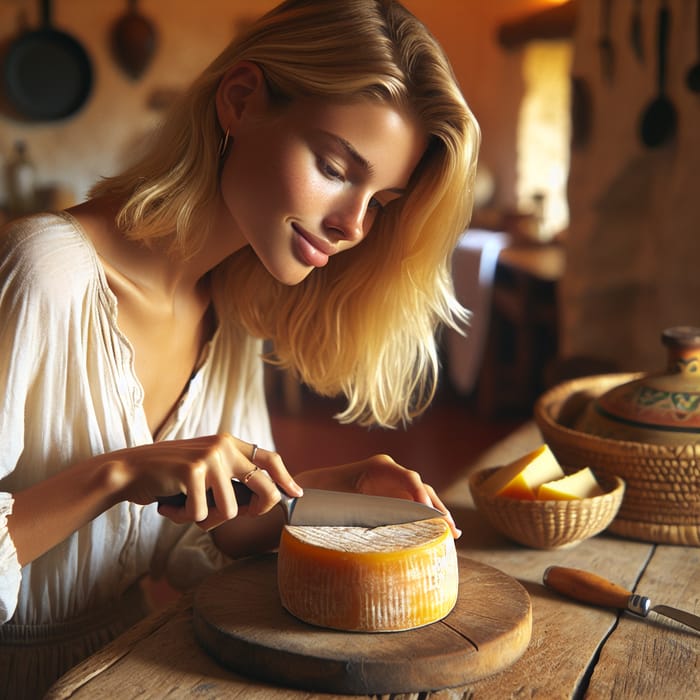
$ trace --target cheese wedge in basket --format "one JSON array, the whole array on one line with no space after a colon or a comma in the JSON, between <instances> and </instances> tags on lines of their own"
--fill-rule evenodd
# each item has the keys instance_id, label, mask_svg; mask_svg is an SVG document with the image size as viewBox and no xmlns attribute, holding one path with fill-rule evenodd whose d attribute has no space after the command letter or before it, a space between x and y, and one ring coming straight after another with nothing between
<instances>
[{"instance_id":1,"label":"cheese wedge in basket","mask_svg":"<svg viewBox=\"0 0 700 700\"><path fill-rule=\"evenodd\" d=\"M489 496L502 496L524 500L569 500L592 497L602 494L603 490L589 467L583 468L572 474L566 475L548 445L544 444L538 448L509 464L495 471L482 485L485 493Z\"/></svg>"},{"instance_id":2,"label":"cheese wedge in basket","mask_svg":"<svg viewBox=\"0 0 700 700\"><path fill-rule=\"evenodd\" d=\"M490 496L504 496L526 500L535 500L537 496L537 489L541 484L563 478L565 474L548 445L544 444L535 450L494 472L482 485L486 494Z\"/></svg>"},{"instance_id":3,"label":"cheese wedge in basket","mask_svg":"<svg viewBox=\"0 0 700 700\"><path fill-rule=\"evenodd\" d=\"M583 498L589 498L600 495L604 493L593 473L589 467L585 467L579 471L557 480L545 483L539 486L537 490L537 498L540 500L571 500Z\"/></svg>"}]
</instances>

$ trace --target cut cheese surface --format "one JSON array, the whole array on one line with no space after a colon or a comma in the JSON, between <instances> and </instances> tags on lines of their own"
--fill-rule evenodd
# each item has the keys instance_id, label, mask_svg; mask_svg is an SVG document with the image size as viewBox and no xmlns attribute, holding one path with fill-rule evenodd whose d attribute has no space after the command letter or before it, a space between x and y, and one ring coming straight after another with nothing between
<instances>
[{"instance_id":1,"label":"cut cheese surface","mask_svg":"<svg viewBox=\"0 0 700 700\"><path fill-rule=\"evenodd\" d=\"M537 489L541 484L563 478L565 474L548 445L544 444L535 450L494 472L483 484L483 489L488 496L504 496L526 500L535 500L537 496Z\"/></svg>"},{"instance_id":2,"label":"cut cheese surface","mask_svg":"<svg viewBox=\"0 0 700 700\"><path fill-rule=\"evenodd\" d=\"M570 475L563 478L540 485L537 492L537 498L543 500L572 500L593 497L604 493L590 468L586 467Z\"/></svg>"},{"instance_id":3,"label":"cut cheese surface","mask_svg":"<svg viewBox=\"0 0 700 700\"><path fill-rule=\"evenodd\" d=\"M299 619L318 626L349 631L375 632L408 630L435 622L445 617L456 604L458 589L458 565L455 544L447 523L441 518L374 528L285 526L281 538L278 559L278 587L282 604L286 610Z\"/></svg>"}]
</instances>

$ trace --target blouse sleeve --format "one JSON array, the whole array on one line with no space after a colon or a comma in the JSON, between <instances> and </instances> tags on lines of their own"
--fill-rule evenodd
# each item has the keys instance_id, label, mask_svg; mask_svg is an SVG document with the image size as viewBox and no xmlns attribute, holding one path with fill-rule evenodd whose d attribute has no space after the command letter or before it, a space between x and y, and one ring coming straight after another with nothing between
<instances>
[{"instance_id":1,"label":"blouse sleeve","mask_svg":"<svg viewBox=\"0 0 700 700\"><path fill-rule=\"evenodd\" d=\"M16 604L21 578L21 570L18 560L16 550L9 534L7 526L7 517L12 511L13 499L8 493L0 493L0 624L4 623L12 617Z\"/></svg>"},{"instance_id":2,"label":"blouse sleeve","mask_svg":"<svg viewBox=\"0 0 700 700\"><path fill-rule=\"evenodd\" d=\"M17 604L21 575L21 571L15 546L8 530L7 516L11 514L14 501L10 491L9 482L24 449L26 402L28 390L42 342L41 323L41 310L33 308L28 288L31 284L31 272L21 254L12 245L11 234L14 229L7 229L0 234L0 624L6 622L13 614Z\"/></svg>"}]
</instances>

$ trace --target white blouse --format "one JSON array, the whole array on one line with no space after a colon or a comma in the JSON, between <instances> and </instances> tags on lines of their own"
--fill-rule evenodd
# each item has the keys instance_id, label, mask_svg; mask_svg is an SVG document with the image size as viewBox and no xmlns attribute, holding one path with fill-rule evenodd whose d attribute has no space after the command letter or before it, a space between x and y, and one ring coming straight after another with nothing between
<instances>
[{"instance_id":1,"label":"white blouse","mask_svg":"<svg viewBox=\"0 0 700 700\"><path fill-rule=\"evenodd\" d=\"M110 289L93 245L72 216L65 213L39 215L12 222L0 232L0 622L35 625L63 620L113 600L147 572L166 576L176 586L188 586L228 561L197 526L178 526L158 514L154 503L144 507L127 502L116 505L32 563L21 568L7 526L14 493L92 455L153 442L143 408L143 390L134 372L132 347L117 326L117 301ZM271 449L273 444L264 391L260 343L226 320L226 301L222 294L222 279L215 274L212 283L219 328L205 349L187 390L155 440L179 439L224 431Z\"/></svg>"}]
</instances>

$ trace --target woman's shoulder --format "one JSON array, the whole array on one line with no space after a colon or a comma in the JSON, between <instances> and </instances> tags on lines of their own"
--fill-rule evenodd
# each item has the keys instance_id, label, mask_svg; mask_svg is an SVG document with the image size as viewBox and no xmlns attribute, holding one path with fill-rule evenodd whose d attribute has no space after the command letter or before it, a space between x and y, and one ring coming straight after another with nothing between
<instances>
[{"instance_id":1,"label":"woman's shoulder","mask_svg":"<svg viewBox=\"0 0 700 700\"><path fill-rule=\"evenodd\" d=\"M7 278L14 272L20 272L26 281L42 280L50 285L58 279L64 286L71 280L76 281L96 273L96 265L94 249L72 216L65 212L48 212L28 216L10 221L0 229L0 266L3 270L2 277Z\"/></svg>"}]
</instances>

